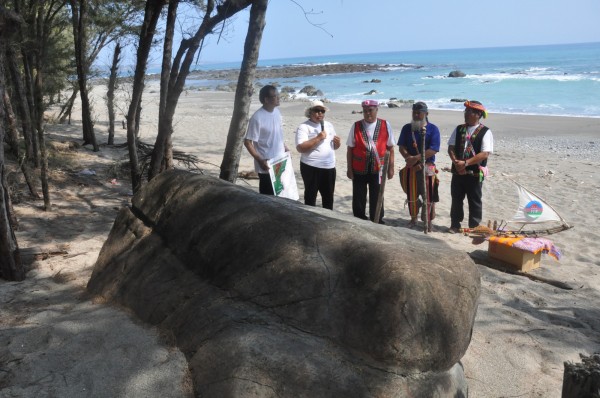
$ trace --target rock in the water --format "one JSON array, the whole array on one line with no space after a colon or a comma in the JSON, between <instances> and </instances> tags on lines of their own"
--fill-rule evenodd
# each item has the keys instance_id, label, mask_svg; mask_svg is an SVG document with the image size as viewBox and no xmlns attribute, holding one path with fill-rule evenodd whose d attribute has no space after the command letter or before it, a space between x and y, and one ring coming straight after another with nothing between
<instances>
[{"instance_id":1,"label":"rock in the water","mask_svg":"<svg viewBox=\"0 0 600 398\"><path fill-rule=\"evenodd\" d=\"M323 93L319 90L317 90L314 86L310 85L307 85L301 89L299 93L303 93L307 95L308 96L312 96L323 95Z\"/></svg>"},{"instance_id":2,"label":"rock in the water","mask_svg":"<svg viewBox=\"0 0 600 398\"><path fill-rule=\"evenodd\" d=\"M172 335L190 363L197 393L203 396L353 397L380 396L454 397L467 395L467 387L460 361L470 341L480 287L479 270L465 253L451 249L445 243L419 233L382 226L339 213L265 195L215 178L172 170L158 175L133 198L132 207L122 209L102 250L88 285L89 291L131 308L140 318Z\"/></svg>"},{"instance_id":3,"label":"rock in the water","mask_svg":"<svg viewBox=\"0 0 600 398\"><path fill-rule=\"evenodd\" d=\"M454 70L449 73L448 77L454 78L461 77L465 77L466 75L465 73L459 70Z\"/></svg>"}]
</instances>

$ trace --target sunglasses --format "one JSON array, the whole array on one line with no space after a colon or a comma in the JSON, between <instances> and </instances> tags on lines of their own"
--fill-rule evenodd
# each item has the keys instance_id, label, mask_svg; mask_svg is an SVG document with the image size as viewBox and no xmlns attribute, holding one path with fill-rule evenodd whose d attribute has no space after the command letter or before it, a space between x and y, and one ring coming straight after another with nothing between
<instances>
[{"instance_id":1,"label":"sunglasses","mask_svg":"<svg viewBox=\"0 0 600 398\"><path fill-rule=\"evenodd\" d=\"M325 114L326 111L323 109L313 109L311 110L315 113L321 113Z\"/></svg>"}]
</instances>

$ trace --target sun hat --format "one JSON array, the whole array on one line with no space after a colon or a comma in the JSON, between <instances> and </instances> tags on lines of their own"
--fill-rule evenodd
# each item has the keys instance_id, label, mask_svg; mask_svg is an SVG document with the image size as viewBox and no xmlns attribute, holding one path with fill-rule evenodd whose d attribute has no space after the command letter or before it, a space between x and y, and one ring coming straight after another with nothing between
<instances>
[{"instance_id":1,"label":"sun hat","mask_svg":"<svg viewBox=\"0 0 600 398\"><path fill-rule=\"evenodd\" d=\"M368 107L372 106L377 107L379 106L379 102L376 100L365 100L361 103L362 107Z\"/></svg>"},{"instance_id":2,"label":"sun hat","mask_svg":"<svg viewBox=\"0 0 600 398\"><path fill-rule=\"evenodd\" d=\"M311 109L319 107L324 109L327 111L329 110L324 104L321 100L311 100L310 102L309 109Z\"/></svg>"},{"instance_id":3,"label":"sun hat","mask_svg":"<svg viewBox=\"0 0 600 398\"><path fill-rule=\"evenodd\" d=\"M319 100L312 100L309 102L309 106L305 109L305 116L309 118L310 118L310 112L315 108L321 108L325 110L325 111L329 111L329 109L324 105L323 101Z\"/></svg>"},{"instance_id":4,"label":"sun hat","mask_svg":"<svg viewBox=\"0 0 600 398\"><path fill-rule=\"evenodd\" d=\"M412 109L414 111L424 112L426 113L428 112L428 108L426 104L423 102L420 101L413 104Z\"/></svg>"},{"instance_id":5,"label":"sun hat","mask_svg":"<svg viewBox=\"0 0 600 398\"><path fill-rule=\"evenodd\" d=\"M463 103L466 108L468 108L473 109L481 112L483 118L487 118L487 111L486 109L481 102L477 101L467 101Z\"/></svg>"}]
</instances>

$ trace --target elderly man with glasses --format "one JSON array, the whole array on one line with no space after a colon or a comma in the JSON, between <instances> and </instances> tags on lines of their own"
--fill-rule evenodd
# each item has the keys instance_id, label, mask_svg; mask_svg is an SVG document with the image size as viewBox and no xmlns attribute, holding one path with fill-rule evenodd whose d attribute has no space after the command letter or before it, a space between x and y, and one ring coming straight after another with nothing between
<instances>
[{"instance_id":1,"label":"elderly man with glasses","mask_svg":"<svg viewBox=\"0 0 600 398\"><path fill-rule=\"evenodd\" d=\"M250 154L254 159L255 170L258 174L259 178L259 191L261 194L274 195L274 193L269 172L268 160L278 158L285 154L288 150L284 143L283 131L281 113L277 107L280 105L279 95L276 87L269 85L262 87L259 93L259 99L262 105L253 115L250 119L244 141L244 145Z\"/></svg>"},{"instance_id":2,"label":"elderly man with glasses","mask_svg":"<svg viewBox=\"0 0 600 398\"><path fill-rule=\"evenodd\" d=\"M353 190L352 207L354 216L363 219L367 219L366 215L367 189L369 194L369 219L380 224L384 224L383 219L384 214L383 201L379 220L375 220L377 201L379 195L381 179L386 178L391 179L394 174L394 153L393 148L395 141L392 129L388 121L377 118L379 102L375 100L366 100L362 102L363 119L354 123L350 130L347 142L347 177L352 180ZM390 151L386 176L381 175L383 168L386 151Z\"/></svg>"},{"instance_id":3,"label":"elderly man with glasses","mask_svg":"<svg viewBox=\"0 0 600 398\"><path fill-rule=\"evenodd\" d=\"M492 131L481 123L479 119L488 117L486 109L479 101L465 101L464 123L456 127L448 140L448 153L452 162L451 199L451 225L449 229L450 234L459 232L464 218L463 201L467 197L469 212L468 225L471 229L480 225L482 218L482 185L484 178L487 174L487 159L493 151L493 138Z\"/></svg>"}]
</instances>

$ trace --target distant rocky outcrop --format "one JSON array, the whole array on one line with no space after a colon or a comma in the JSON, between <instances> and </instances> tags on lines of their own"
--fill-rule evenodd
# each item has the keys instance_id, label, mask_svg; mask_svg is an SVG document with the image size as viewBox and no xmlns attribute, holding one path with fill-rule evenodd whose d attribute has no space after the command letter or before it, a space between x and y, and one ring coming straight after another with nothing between
<instances>
[{"instance_id":1,"label":"distant rocky outcrop","mask_svg":"<svg viewBox=\"0 0 600 398\"><path fill-rule=\"evenodd\" d=\"M374 71L387 72L390 65L368 64L326 64L310 65L286 65L266 67L259 67L256 71L256 79L290 78L304 76L314 76L326 74L357 73L360 72L370 72ZM212 70L192 71L189 76L194 79L225 80L237 81L239 73L239 69L225 69L223 70ZM416 69L422 68L422 66L416 65L401 65L402 67Z\"/></svg>"},{"instance_id":2,"label":"distant rocky outcrop","mask_svg":"<svg viewBox=\"0 0 600 398\"><path fill-rule=\"evenodd\" d=\"M298 92L302 94L303 93L307 95L308 96L323 96L323 92L320 90L311 85L306 85L308 86L305 86Z\"/></svg>"},{"instance_id":3,"label":"distant rocky outcrop","mask_svg":"<svg viewBox=\"0 0 600 398\"><path fill-rule=\"evenodd\" d=\"M378 91L374 89L373 89L368 92L364 93L364 95L373 95L378 93Z\"/></svg>"},{"instance_id":4,"label":"distant rocky outcrop","mask_svg":"<svg viewBox=\"0 0 600 398\"><path fill-rule=\"evenodd\" d=\"M294 87L288 86L283 86L280 90L281 93L288 93L290 94L295 93L296 89Z\"/></svg>"},{"instance_id":5,"label":"distant rocky outcrop","mask_svg":"<svg viewBox=\"0 0 600 398\"><path fill-rule=\"evenodd\" d=\"M452 102L456 102L463 103L467 101L467 99L455 98L453 98L449 101Z\"/></svg>"},{"instance_id":6,"label":"distant rocky outcrop","mask_svg":"<svg viewBox=\"0 0 600 398\"><path fill-rule=\"evenodd\" d=\"M465 77L466 75L465 73L459 70L454 70L449 73L448 77L455 78L461 77Z\"/></svg>"},{"instance_id":7,"label":"distant rocky outcrop","mask_svg":"<svg viewBox=\"0 0 600 398\"><path fill-rule=\"evenodd\" d=\"M391 97L387 103L388 108L406 108L411 107L414 102L414 100L410 99L412 100L399 99L395 97L392 98Z\"/></svg>"},{"instance_id":8,"label":"distant rocky outcrop","mask_svg":"<svg viewBox=\"0 0 600 398\"><path fill-rule=\"evenodd\" d=\"M94 267L88 291L129 308L145 322L159 327L166 335L171 336L188 359L197 395L211 397L391 397L467 397L466 381L460 361L470 341L480 287L479 271L466 253L449 248L444 242L413 231L382 226L324 209L305 206L297 202L258 194L250 190L215 178L179 171L163 172L133 196L131 208L122 208Z\"/></svg>"},{"instance_id":9,"label":"distant rocky outcrop","mask_svg":"<svg viewBox=\"0 0 600 398\"><path fill-rule=\"evenodd\" d=\"M363 83L381 83L381 80L379 79L371 79L370 81L368 80L363 81Z\"/></svg>"}]
</instances>

